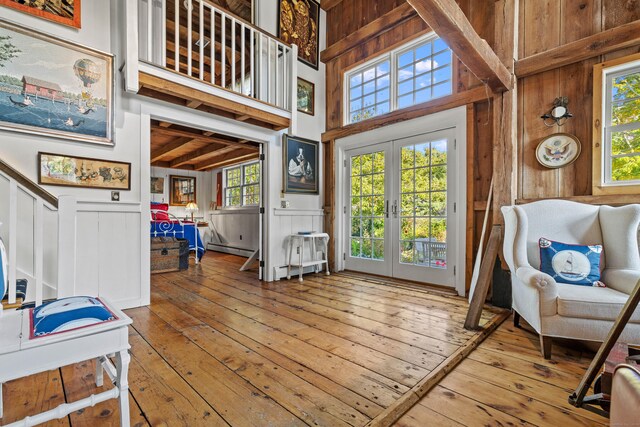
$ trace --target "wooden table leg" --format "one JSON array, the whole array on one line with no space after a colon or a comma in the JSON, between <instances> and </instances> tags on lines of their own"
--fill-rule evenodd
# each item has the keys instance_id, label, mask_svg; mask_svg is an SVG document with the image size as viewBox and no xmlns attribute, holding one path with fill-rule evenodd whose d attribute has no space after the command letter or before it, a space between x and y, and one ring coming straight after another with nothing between
<instances>
[{"instance_id":1,"label":"wooden table leg","mask_svg":"<svg viewBox=\"0 0 640 427\"><path fill-rule=\"evenodd\" d=\"M291 278L291 266L292 258L293 242L294 238L293 237L289 237L289 260L287 268L287 279L290 280Z\"/></svg>"},{"instance_id":2,"label":"wooden table leg","mask_svg":"<svg viewBox=\"0 0 640 427\"><path fill-rule=\"evenodd\" d=\"M300 239L299 261L299 282L303 282L303 262L304 242L304 238Z\"/></svg>"}]
</instances>

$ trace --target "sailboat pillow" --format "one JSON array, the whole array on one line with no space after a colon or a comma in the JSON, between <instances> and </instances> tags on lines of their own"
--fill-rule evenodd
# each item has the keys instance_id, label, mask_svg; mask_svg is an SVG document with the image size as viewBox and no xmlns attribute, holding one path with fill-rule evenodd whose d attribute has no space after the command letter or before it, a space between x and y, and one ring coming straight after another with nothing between
<instances>
[{"instance_id":1,"label":"sailboat pillow","mask_svg":"<svg viewBox=\"0 0 640 427\"><path fill-rule=\"evenodd\" d=\"M600 280L600 266L602 249L602 245L594 245L586 246L557 242L544 238L539 238L540 261L541 259L540 271L549 274L559 283L587 286L605 287Z\"/></svg>"}]
</instances>

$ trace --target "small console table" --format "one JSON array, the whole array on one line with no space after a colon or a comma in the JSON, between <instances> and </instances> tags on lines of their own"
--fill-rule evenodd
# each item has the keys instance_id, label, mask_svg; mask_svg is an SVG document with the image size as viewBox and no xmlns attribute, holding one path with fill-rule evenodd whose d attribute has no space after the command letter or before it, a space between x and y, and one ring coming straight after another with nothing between
<instances>
[{"instance_id":1,"label":"small console table","mask_svg":"<svg viewBox=\"0 0 640 427\"><path fill-rule=\"evenodd\" d=\"M303 283L303 272L305 267L313 266L316 273L321 272L323 263L326 269L326 275L330 274L328 263L328 251L329 235L326 233L311 233L307 234L292 234L288 237L289 249L289 260L287 268L287 279L291 279L291 267L298 267L299 281ZM309 244L312 258L308 261L303 261L304 253L304 246L306 240ZM298 248L299 255L297 264L292 264L293 252L294 248ZM316 259L318 251L318 243L322 254L322 259Z\"/></svg>"}]
</instances>

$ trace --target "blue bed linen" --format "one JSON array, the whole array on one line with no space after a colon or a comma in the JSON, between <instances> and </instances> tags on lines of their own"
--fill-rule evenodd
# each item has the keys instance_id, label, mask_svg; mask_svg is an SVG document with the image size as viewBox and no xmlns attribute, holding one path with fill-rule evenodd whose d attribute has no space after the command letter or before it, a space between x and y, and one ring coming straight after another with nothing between
<instances>
[{"instance_id":1,"label":"blue bed linen","mask_svg":"<svg viewBox=\"0 0 640 427\"><path fill-rule=\"evenodd\" d=\"M190 250L197 248L198 258L200 261L206 250L200 235L194 223L183 223L181 226L178 222L157 221L151 221L151 237L170 237L183 238L188 240Z\"/></svg>"}]
</instances>

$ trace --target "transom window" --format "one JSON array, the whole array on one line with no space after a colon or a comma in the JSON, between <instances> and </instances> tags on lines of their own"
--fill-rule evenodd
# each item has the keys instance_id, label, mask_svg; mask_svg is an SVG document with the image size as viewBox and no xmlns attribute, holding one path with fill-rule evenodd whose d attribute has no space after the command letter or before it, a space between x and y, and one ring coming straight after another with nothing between
<instances>
[{"instance_id":1,"label":"transom window","mask_svg":"<svg viewBox=\"0 0 640 427\"><path fill-rule=\"evenodd\" d=\"M448 95L452 94L452 52L443 40L432 33L375 59L353 70L345 75L345 123L355 123L376 116Z\"/></svg>"},{"instance_id":2,"label":"transom window","mask_svg":"<svg viewBox=\"0 0 640 427\"><path fill-rule=\"evenodd\" d=\"M224 180L225 184L224 191L224 199L225 207L255 206L259 205L260 191L260 168L258 162L253 162L224 169Z\"/></svg>"},{"instance_id":3,"label":"transom window","mask_svg":"<svg viewBox=\"0 0 640 427\"><path fill-rule=\"evenodd\" d=\"M603 131L594 135L596 148L601 146L600 152L594 154L594 184L599 184L594 187L594 194L619 193L640 193L640 55L636 54L629 58L624 58L605 68L603 63L596 65L596 73L600 71L598 78L594 79L594 117L602 116Z\"/></svg>"}]
</instances>

